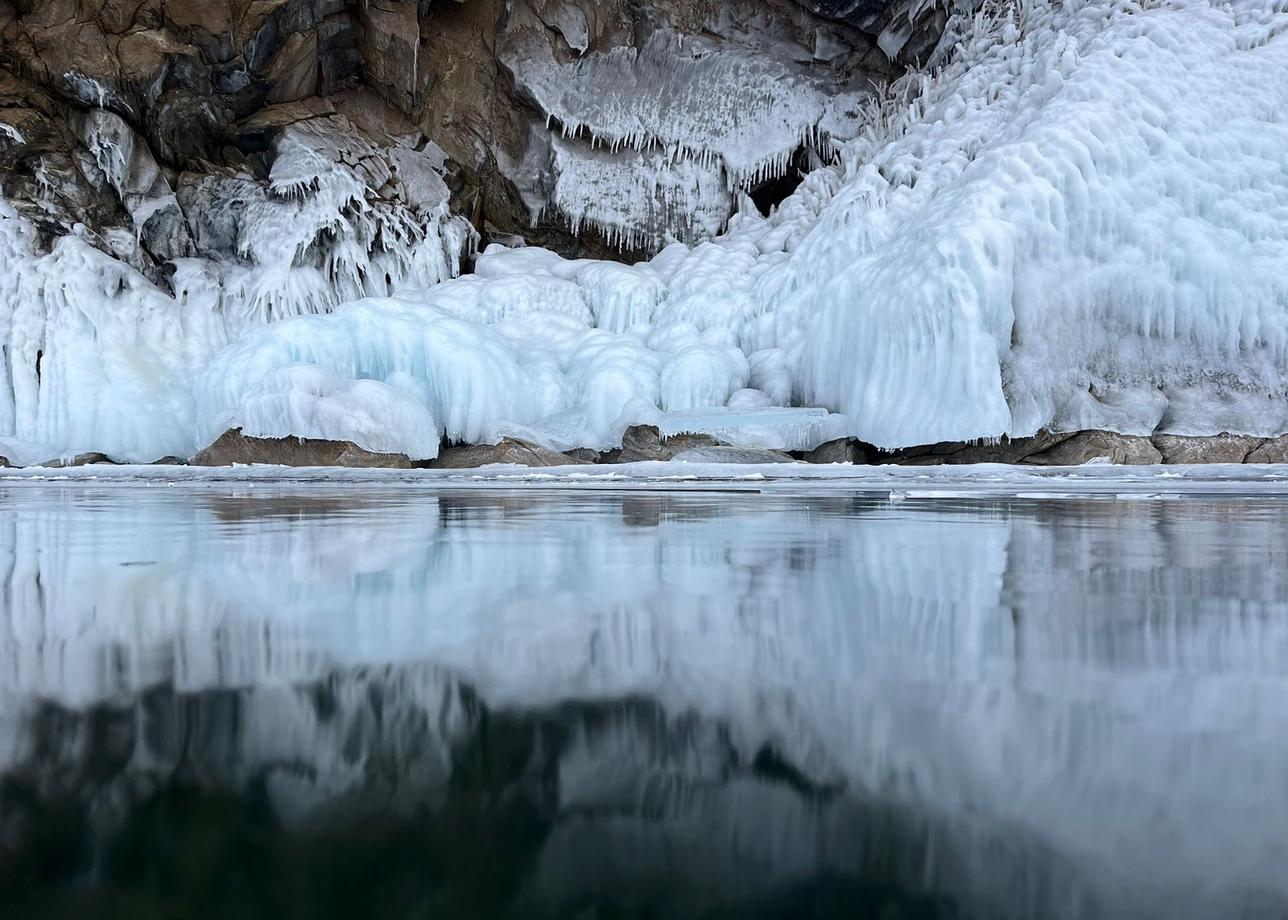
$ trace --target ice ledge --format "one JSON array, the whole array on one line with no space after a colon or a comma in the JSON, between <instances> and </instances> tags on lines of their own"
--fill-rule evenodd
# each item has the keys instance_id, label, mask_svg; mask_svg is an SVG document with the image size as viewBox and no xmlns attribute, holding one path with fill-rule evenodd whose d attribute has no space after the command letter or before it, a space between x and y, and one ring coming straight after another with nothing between
<instances>
[{"instance_id":1,"label":"ice ledge","mask_svg":"<svg viewBox=\"0 0 1288 920\"><path fill-rule=\"evenodd\" d=\"M1129 467L1093 464L1076 467L1036 467L995 464L925 467L776 464L745 465L642 462L609 466L574 465L536 469L501 465L469 470L410 470L252 466L209 468L170 466L98 466L63 469L0 469L0 488L76 484L89 486L112 482L122 487L197 487L234 482L248 485L371 488L389 487L440 490L500 489L526 491L660 491L845 492L874 495L893 501L952 498L1023 499L1094 498L1116 500L1160 500L1207 497L1263 497L1288 495L1288 464L1221 464Z\"/></svg>"}]
</instances>

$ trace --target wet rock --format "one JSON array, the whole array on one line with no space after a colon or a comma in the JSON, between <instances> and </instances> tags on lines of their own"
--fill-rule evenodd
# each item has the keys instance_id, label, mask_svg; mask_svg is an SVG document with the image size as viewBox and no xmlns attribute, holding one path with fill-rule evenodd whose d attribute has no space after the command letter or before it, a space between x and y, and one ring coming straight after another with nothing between
<instances>
[{"instance_id":1,"label":"wet rock","mask_svg":"<svg viewBox=\"0 0 1288 920\"><path fill-rule=\"evenodd\" d=\"M546 467L583 464L588 462L532 443L516 439L504 438L496 445L473 445L451 448L442 451L437 459L427 464L430 469L467 469L496 464L518 465L529 467Z\"/></svg>"},{"instance_id":2,"label":"wet rock","mask_svg":"<svg viewBox=\"0 0 1288 920\"><path fill-rule=\"evenodd\" d=\"M260 438L243 435L240 429L230 429L188 461L192 466L230 466L236 464L267 464L297 467L314 466L408 469L414 466L409 458L401 454L388 454L369 451L351 442L303 438Z\"/></svg>"},{"instance_id":3,"label":"wet rock","mask_svg":"<svg viewBox=\"0 0 1288 920\"><path fill-rule=\"evenodd\" d=\"M1267 440L1258 447L1252 450L1246 457L1244 463L1288 463L1288 435L1282 435L1273 439Z\"/></svg>"},{"instance_id":4,"label":"wet rock","mask_svg":"<svg viewBox=\"0 0 1288 920\"><path fill-rule=\"evenodd\" d=\"M1153 435L1152 442L1162 455L1162 462L1166 464L1235 463L1243 463L1247 457L1266 440L1262 438L1222 433L1214 436L1188 436L1161 434Z\"/></svg>"},{"instance_id":5,"label":"wet rock","mask_svg":"<svg viewBox=\"0 0 1288 920\"><path fill-rule=\"evenodd\" d=\"M783 452L751 447L742 447L722 445L694 448L681 451L672 458L675 463L755 464L772 464L801 462Z\"/></svg>"},{"instance_id":6,"label":"wet rock","mask_svg":"<svg viewBox=\"0 0 1288 920\"><path fill-rule=\"evenodd\" d=\"M1144 465L1162 463L1162 456L1147 437L1126 435L1105 431L1091 430L1076 433L1050 449L1026 457L1022 462L1049 466L1080 465L1093 461L1097 461L1128 465Z\"/></svg>"}]
</instances>

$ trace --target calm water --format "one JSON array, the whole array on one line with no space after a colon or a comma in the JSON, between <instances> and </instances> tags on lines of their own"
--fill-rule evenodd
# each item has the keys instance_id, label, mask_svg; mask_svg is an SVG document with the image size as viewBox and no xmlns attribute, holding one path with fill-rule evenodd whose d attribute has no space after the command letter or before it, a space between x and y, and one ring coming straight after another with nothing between
<instances>
[{"instance_id":1,"label":"calm water","mask_svg":"<svg viewBox=\"0 0 1288 920\"><path fill-rule=\"evenodd\" d=\"M1254 499L966 501L734 494L537 493L215 486L26 486L0 487L0 916L144 918L733 917L1239 917L1288 917L1288 503Z\"/></svg>"}]
</instances>

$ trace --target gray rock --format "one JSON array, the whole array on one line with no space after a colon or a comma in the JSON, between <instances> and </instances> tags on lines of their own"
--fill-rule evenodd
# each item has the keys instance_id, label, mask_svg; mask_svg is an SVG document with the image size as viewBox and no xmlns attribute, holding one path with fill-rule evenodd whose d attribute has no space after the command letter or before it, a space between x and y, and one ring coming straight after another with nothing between
<instances>
[{"instance_id":1,"label":"gray rock","mask_svg":"<svg viewBox=\"0 0 1288 920\"><path fill-rule=\"evenodd\" d=\"M298 467L321 466L407 469L414 465L406 455L371 452L350 442L302 438L257 438L243 435L240 429L230 429L188 461L192 466L229 466L235 464L268 464Z\"/></svg>"},{"instance_id":2,"label":"gray rock","mask_svg":"<svg viewBox=\"0 0 1288 920\"><path fill-rule=\"evenodd\" d=\"M587 448L577 448L563 452L565 456L576 462L583 463L594 463L598 462L600 456L598 452Z\"/></svg>"},{"instance_id":3,"label":"gray rock","mask_svg":"<svg viewBox=\"0 0 1288 920\"><path fill-rule=\"evenodd\" d=\"M759 448L722 445L696 448L681 451L672 458L675 463L763 464L794 463L800 462L787 453Z\"/></svg>"},{"instance_id":4,"label":"gray rock","mask_svg":"<svg viewBox=\"0 0 1288 920\"><path fill-rule=\"evenodd\" d=\"M1248 454L1243 462L1250 463L1288 463L1288 435L1282 435L1273 439L1267 440Z\"/></svg>"},{"instance_id":5,"label":"gray rock","mask_svg":"<svg viewBox=\"0 0 1288 920\"><path fill-rule=\"evenodd\" d=\"M1081 465L1093 460L1107 460L1113 464L1136 465L1158 464L1162 462L1162 456L1147 437L1126 435L1106 431L1090 430L1077 433L1048 450L1027 457L1021 462L1049 466Z\"/></svg>"},{"instance_id":6,"label":"gray rock","mask_svg":"<svg viewBox=\"0 0 1288 920\"><path fill-rule=\"evenodd\" d=\"M469 469L495 464L506 464L530 467L546 467L584 464L588 462L529 442L507 438L494 445L472 445L452 448L442 451L437 459L427 464L431 469Z\"/></svg>"},{"instance_id":7,"label":"gray rock","mask_svg":"<svg viewBox=\"0 0 1288 920\"><path fill-rule=\"evenodd\" d=\"M802 459L806 462L816 464L862 464L866 462L866 456L861 446L854 440L847 438L842 438L824 443L813 450L803 454Z\"/></svg>"},{"instance_id":8,"label":"gray rock","mask_svg":"<svg viewBox=\"0 0 1288 920\"><path fill-rule=\"evenodd\" d=\"M1188 436L1161 434L1153 435L1152 442L1162 455L1162 462L1168 464L1233 463L1243 463L1252 452L1262 445L1265 439L1256 437L1232 435L1227 432L1212 436Z\"/></svg>"}]
</instances>

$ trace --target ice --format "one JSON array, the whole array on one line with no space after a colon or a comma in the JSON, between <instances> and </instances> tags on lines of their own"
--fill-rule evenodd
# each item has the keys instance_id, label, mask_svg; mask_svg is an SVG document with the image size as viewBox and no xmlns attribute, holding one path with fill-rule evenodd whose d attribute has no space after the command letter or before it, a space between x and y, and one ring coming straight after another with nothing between
<instances>
[{"instance_id":1,"label":"ice","mask_svg":"<svg viewBox=\"0 0 1288 920\"><path fill-rule=\"evenodd\" d=\"M845 435L846 419L822 409L776 408L757 405L749 408L729 408L671 412L664 416L661 427L662 433L667 436L685 433L705 433L736 446L793 451L811 450L823 443Z\"/></svg>"},{"instance_id":2,"label":"ice","mask_svg":"<svg viewBox=\"0 0 1288 920\"><path fill-rule=\"evenodd\" d=\"M209 788L252 791L258 814L311 826L347 807L403 808L409 794L457 779L446 737L500 709L510 725L561 725L559 785L543 860L576 855L574 830L602 850L612 827L647 827L643 840L721 840L757 871L735 876L754 885L770 870L788 887L854 853L855 835L879 816L872 853L889 854L891 826L928 841L908 876L976 916L1217 917L1288 900L1282 865L1288 629L1284 506L1270 499L1245 515L1206 500L1153 504L1149 513L1117 513L1108 528L1099 504L905 501L893 506L817 491L805 502L758 480L755 494L518 496L497 481L470 491L202 485L171 488L5 483L0 523L0 770L43 764L42 777L79 776L102 746L76 742L107 706L124 742L85 798L96 839L110 844L119 807L156 801L153 784L181 769L199 770ZM622 701L645 701L649 725L681 729L659 746L631 736ZM795 809L714 807L756 781L761 804L787 794ZM792 783L749 769L767 748L792 767ZM1156 472L1118 469L1084 475L1156 482ZM656 870L672 880L676 850L667 849ZM1016 470L1017 480L1054 480L1048 471Z\"/></svg>"},{"instance_id":3,"label":"ice","mask_svg":"<svg viewBox=\"0 0 1288 920\"><path fill-rule=\"evenodd\" d=\"M423 402L384 383L372 379L345 380L319 366L298 364L273 369L246 391L234 409L206 428L210 431L240 428L244 435L266 438L300 437L352 442L372 452L406 453L413 460L434 459L439 449L439 427Z\"/></svg>"},{"instance_id":4,"label":"ice","mask_svg":"<svg viewBox=\"0 0 1288 920\"><path fill-rule=\"evenodd\" d=\"M0 205L0 435L138 461L191 453L239 416L270 432L297 427L373 437L374 426L389 425L386 448L425 453L434 436L474 442L521 431L559 447L611 448L629 420L696 412L726 441L802 448L822 435L788 410L844 419L845 433L885 448L1031 434L1041 428L1277 435L1288 429L1288 2L1034 0L955 15L933 66L893 84L850 141L831 136L841 161L817 168L767 218L742 201L721 237L692 245L673 242L637 265L566 259L546 250L490 248L470 276L455 278L470 231L447 212L438 154L359 140L336 115L284 130L267 185L234 173L178 182L198 258L173 258L173 296L103 251L103 242L80 230L44 249L34 226L9 205ZM635 58L590 55L531 78L537 96L568 130L566 176L619 158L671 158L673 170L628 173L642 194L694 167L740 177L771 167L744 143L759 137L773 151L819 135L817 92L743 62L658 40ZM118 170L129 141L115 115L91 112L101 163L137 219L151 220L169 200L144 163ZM584 173L566 189L571 212L625 232L668 197L618 199ZM698 84L741 77L766 83L763 105L737 115L717 106L693 111ZM283 388L281 370L303 363L326 375L326 387ZM695 178L682 209L702 222L708 188ZM642 122L626 124L623 91L645 93Z\"/></svg>"}]
</instances>

